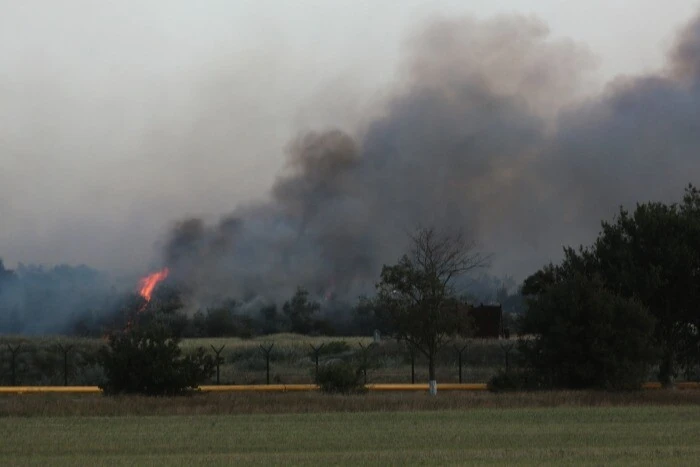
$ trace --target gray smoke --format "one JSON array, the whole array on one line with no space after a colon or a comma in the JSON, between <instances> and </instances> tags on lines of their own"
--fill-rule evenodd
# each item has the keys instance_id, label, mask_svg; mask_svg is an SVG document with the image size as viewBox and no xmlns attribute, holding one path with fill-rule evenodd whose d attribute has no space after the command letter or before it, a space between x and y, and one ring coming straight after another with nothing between
<instances>
[{"instance_id":1,"label":"gray smoke","mask_svg":"<svg viewBox=\"0 0 700 467\"><path fill-rule=\"evenodd\" d=\"M236 208L217 225L211 226L196 218L180 221L168 236L163 259L178 280L187 285L199 303L227 296L276 300L288 298L297 286L304 286L319 296L335 295L350 298L372 289L383 263L395 261L407 247L407 233L420 224L470 232L483 251L494 254L493 272L522 278L547 261L559 258L562 246L592 242L601 220L614 214L618 206L651 200L678 200L685 185L700 179L700 18L693 21L680 33L665 70L653 75L623 78L609 84L602 94L584 98L582 91L593 57L574 43L549 39L546 26L533 19L511 16L486 21L443 19L432 22L412 38L391 97L365 118L362 129L332 129L299 135L288 147L289 164L271 188L270 200Z\"/></svg>"}]
</instances>

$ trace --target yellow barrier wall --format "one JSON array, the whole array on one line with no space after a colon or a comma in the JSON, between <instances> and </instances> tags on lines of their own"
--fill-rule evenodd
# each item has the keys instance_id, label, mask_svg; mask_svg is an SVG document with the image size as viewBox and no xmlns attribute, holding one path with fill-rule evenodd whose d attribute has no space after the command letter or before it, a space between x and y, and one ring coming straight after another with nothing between
<instances>
[{"instance_id":1,"label":"yellow barrier wall","mask_svg":"<svg viewBox=\"0 0 700 467\"><path fill-rule=\"evenodd\" d=\"M96 386L16 386L14 387L0 387L0 394L14 394L37 393L68 393L72 394L83 393L99 393L102 391Z\"/></svg>"}]
</instances>

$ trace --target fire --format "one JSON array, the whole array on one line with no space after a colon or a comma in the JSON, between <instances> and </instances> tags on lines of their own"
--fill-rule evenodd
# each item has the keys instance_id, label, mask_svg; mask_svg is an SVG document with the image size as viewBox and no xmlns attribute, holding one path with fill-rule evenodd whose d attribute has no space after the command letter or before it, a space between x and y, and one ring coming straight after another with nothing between
<instances>
[{"instance_id":1,"label":"fire","mask_svg":"<svg viewBox=\"0 0 700 467\"><path fill-rule=\"evenodd\" d=\"M168 277L169 273L169 269L166 267L161 270L162 271L155 272L139 280L139 293L148 303L151 299L153 291L158 284Z\"/></svg>"}]
</instances>

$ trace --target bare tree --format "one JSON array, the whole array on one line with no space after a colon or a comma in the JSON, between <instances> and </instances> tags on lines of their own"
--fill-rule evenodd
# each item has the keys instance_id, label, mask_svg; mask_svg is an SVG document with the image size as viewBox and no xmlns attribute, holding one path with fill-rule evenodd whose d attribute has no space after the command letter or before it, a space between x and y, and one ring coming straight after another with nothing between
<instances>
[{"instance_id":1,"label":"bare tree","mask_svg":"<svg viewBox=\"0 0 700 467\"><path fill-rule=\"evenodd\" d=\"M377 304L380 311L395 330L398 338L405 341L427 357L429 368L430 394L436 394L435 357L438 351L450 341L460 327L459 304L454 284L456 278L488 264L488 258L475 251L475 245L460 232L455 234L438 232L433 228L420 228L411 236L412 246L410 254L404 255L395 266L383 266L380 281L377 285Z\"/></svg>"}]
</instances>

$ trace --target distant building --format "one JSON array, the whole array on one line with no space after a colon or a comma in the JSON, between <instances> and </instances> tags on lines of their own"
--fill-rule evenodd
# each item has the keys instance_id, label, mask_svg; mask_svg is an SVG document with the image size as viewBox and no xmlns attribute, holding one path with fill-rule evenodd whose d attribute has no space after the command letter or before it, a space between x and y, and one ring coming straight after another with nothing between
<instances>
[{"instance_id":1,"label":"distant building","mask_svg":"<svg viewBox=\"0 0 700 467\"><path fill-rule=\"evenodd\" d=\"M468 323L468 333L469 337L487 339L497 339L504 335L502 306L500 304L494 305L484 305L483 303L477 306L469 305L464 306Z\"/></svg>"}]
</instances>

